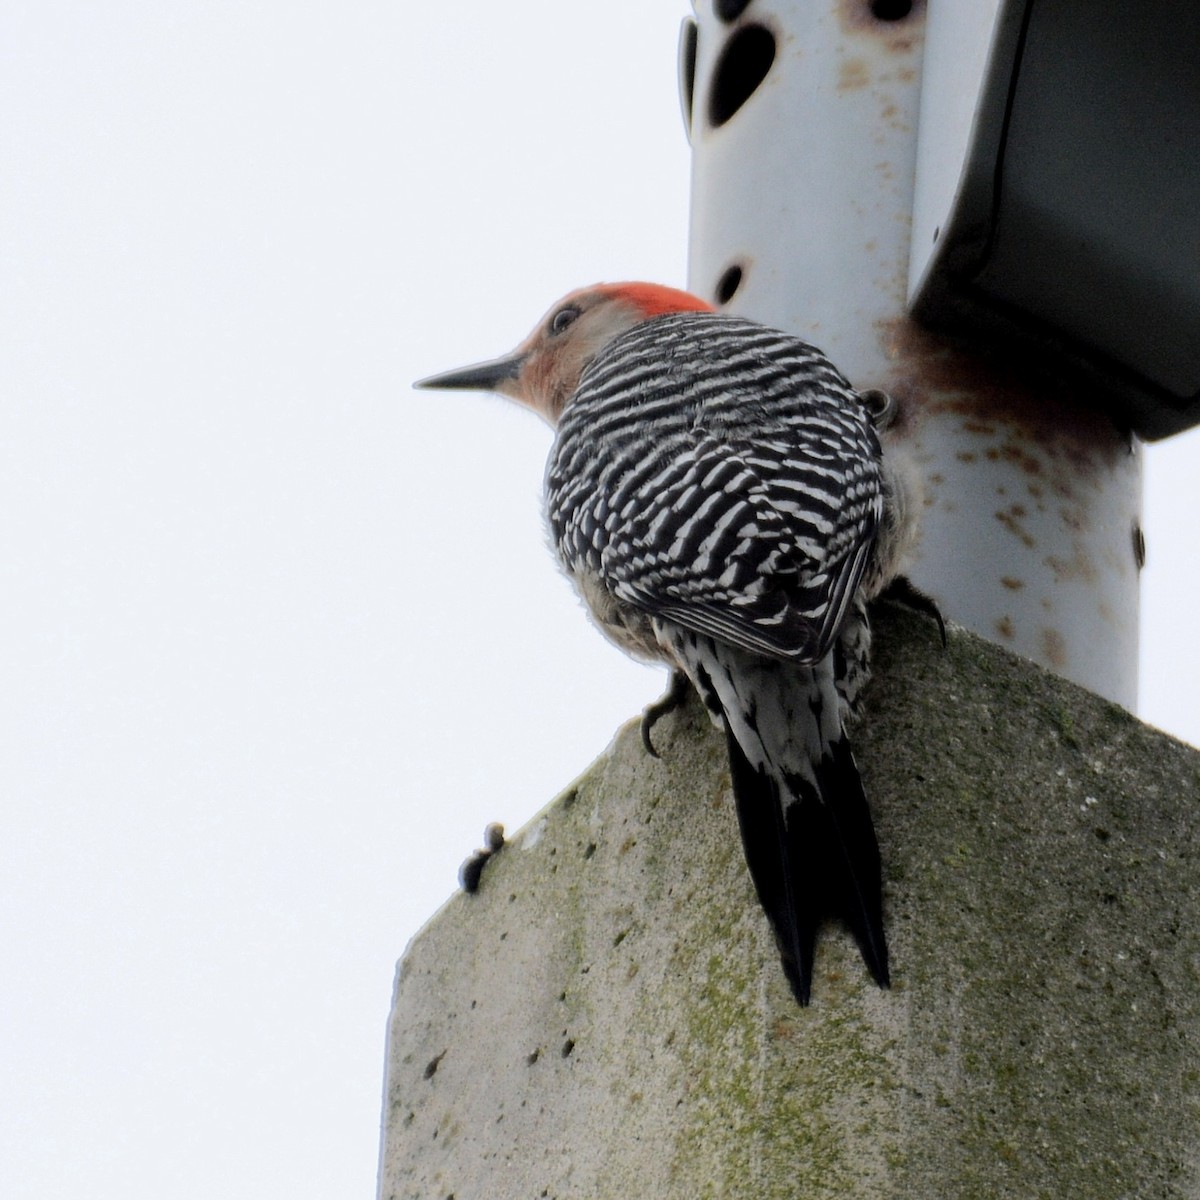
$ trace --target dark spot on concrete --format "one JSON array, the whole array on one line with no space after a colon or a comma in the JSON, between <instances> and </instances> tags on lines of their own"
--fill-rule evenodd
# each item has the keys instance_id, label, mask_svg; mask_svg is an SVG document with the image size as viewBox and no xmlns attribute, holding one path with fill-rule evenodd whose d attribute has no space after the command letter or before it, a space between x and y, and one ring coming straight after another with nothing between
<instances>
[{"instance_id":1,"label":"dark spot on concrete","mask_svg":"<svg viewBox=\"0 0 1200 1200\"><path fill-rule=\"evenodd\" d=\"M571 1055L575 1047L575 1040L568 1038L563 1044L561 1051L561 1054L564 1059Z\"/></svg>"},{"instance_id":2,"label":"dark spot on concrete","mask_svg":"<svg viewBox=\"0 0 1200 1200\"><path fill-rule=\"evenodd\" d=\"M423 1075L426 1080L431 1079L436 1073L442 1060L448 1051L443 1050L440 1054L436 1055L425 1067Z\"/></svg>"}]
</instances>

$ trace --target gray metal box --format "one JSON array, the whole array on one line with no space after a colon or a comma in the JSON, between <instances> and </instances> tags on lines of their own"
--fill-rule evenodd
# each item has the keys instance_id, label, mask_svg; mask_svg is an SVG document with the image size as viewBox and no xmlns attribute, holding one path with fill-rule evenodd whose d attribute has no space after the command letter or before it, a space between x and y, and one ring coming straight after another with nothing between
<instances>
[{"instance_id":1,"label":"gray metal box","mask_svg":"<svg viewBox=\"0 0 1200 1200\"><path fill-rule=\"evenodd\" d=\"M931 4L927 30L909 283L909 307L926 324L1032 348L1054 368L1082 380L1097 402L1146 438L1162 437L1200 423L1200 11L1191 0L946 0Z\"/></svg>"}]
</instances>

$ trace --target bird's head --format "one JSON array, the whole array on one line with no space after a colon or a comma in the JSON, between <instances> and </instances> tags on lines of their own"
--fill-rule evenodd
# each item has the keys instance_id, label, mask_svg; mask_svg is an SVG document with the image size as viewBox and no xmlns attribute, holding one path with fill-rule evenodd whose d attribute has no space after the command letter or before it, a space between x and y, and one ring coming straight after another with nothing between
<instances>
[{"instance_id":1,"label":"bird's head","mask_svg":"<svg viewBox=\"0 0 1200 1200\"><path fill-rule=\"evenodd\" d=\"M643 321L672 313L690 311L712 311L712 305L686 292L651 283L599 284L573 292L554 305L526 339L513 352L503 357L422 379L415 386L426 388L492 390L516 400L537 412L554 427L566 404L575 391L583 372L594 356L617 336Z\"/></svg>"}]
</instances>

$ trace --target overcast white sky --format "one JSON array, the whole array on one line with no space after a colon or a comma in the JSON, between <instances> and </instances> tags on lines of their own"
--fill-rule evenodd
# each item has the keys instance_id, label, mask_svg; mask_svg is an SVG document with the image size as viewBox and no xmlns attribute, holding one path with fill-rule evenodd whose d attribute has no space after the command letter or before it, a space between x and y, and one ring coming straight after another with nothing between
<instances>
[{"instance_id":1,"label":"overcast white sky","mask_svg":"<svg viewBox=\"0 0 1200 1200\"><path fill-rule=\"evenodd\" d=\"M577 773L660 687L660 674L627 663L592 631L549 560L537 505L549 431L495 399L410 392L413 378L507 350L559 294L588 281L636 277L684 284L688 157L676 100L675 45L685 0L412 4L10 0L1 13L0 340L0 789L0 1194L257 1198L373 1194L384 1039L394 959L453 887L457 865L493 818L517 827ZM1148 453L1142 709L1153 722L1200 742L1194 517L1200 502L1195 434Z\"/></svg>"}]
</instances>

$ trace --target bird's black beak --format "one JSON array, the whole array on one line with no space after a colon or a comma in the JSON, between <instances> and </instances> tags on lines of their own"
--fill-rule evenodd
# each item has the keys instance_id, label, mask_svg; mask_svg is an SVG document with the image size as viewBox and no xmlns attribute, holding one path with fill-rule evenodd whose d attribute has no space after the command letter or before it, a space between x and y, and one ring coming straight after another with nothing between
<instances>
[{"instance_id":1,"label":"bird's black beak","mask_svg":"<svg viewBox=\"0 0 1200 1200\"><path fill-rule=\"evenodd\" d=\"M502 382L517 379L526 358L525 353L515 353L504 357L431 376L416 382L414 387L425 388L471 390L495 390Z\"/></svg>"}]
</instances>

